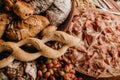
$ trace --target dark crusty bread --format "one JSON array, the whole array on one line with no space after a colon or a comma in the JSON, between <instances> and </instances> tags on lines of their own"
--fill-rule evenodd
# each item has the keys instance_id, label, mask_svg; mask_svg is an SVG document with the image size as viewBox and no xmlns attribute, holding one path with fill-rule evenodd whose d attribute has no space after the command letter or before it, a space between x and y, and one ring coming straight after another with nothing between
<instances>
[{"instance_id":1,"label":"dark crusty bread","mask_svg":"<svg viewBox=\"0 0 120 80\"><path fill-rule=\"evenodd\" d=\"M34 14L40 14L40 13L45 11L51 6L54 1L55 0L32 0L30 3L33 8L35 9Z\"/></svg>"},{"instance_id":2,"label":"dark crusty bread","mask_svg":"<svg viewBox=\"0 0 120 80\"><path fill-rule=\"evenodd\" d=\"M46 15L50 21L50 24L56 26L57 26L64 22L67 17L69 14L71 10L71 3L72 5L71 0L55 0L51 7L46 11Z\"/></svg>"}]
</instances>

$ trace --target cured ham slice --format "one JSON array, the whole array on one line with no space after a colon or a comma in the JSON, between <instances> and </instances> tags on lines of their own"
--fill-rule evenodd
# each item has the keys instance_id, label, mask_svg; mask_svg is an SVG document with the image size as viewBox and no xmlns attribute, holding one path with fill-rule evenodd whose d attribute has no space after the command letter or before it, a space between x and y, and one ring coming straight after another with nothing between
<instances>
[{"instance_id":1,"label":"cured ham slice","mask_svg":"<svg viewBox=\"0 0 120 80\"><path fill-rule=\"evenodd\" d=\"M120 21L119 17L102 11L101 10L94 9L90 9L82 11L81 12L80 14L75 16L72 22L70 27L65 31L74 36L75 36L79 37L81 41L80 41L79 45L72 49L75 51L70 52L73 53L75 56L74 60L75 59L76 59L74 63L76 67L76 70L84 74L94 77L98 78L105 77L111 77L120 75Z\"/></svg>"}]
</instances>

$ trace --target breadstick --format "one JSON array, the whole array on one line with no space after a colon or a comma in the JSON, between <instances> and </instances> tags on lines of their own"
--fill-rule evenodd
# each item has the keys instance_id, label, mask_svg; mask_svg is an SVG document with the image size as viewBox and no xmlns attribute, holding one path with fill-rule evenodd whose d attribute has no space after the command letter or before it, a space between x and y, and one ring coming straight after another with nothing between
<instances>
[{"instance_id":1,"label":"breadstick","mask_svg":"<svg viewBox=\"0 0 120 80\"><path fill-rule=\"evenodd\" d=\"M31 61L36 59L41 56L47 57L50 58L57 58L61 56L66 52L68 48L74 46L78 44L80 40L79 39L68 34L64 32L60 31L56 31L54 26L49 26L51 27L47 27L43 32L43 36L41 40L36 38L29 38L22 40L17 43L13 42L5 42L0 45L0 49L1 50L3 51L7 49L5 49L1 48L1 46L10 47L12 50L11 55L8 57L2 60L0 60L0 68L4 67L8 65L10 63L15 59L22 61ZM49 41L56 41L61 42L64 44L61 49L56 50L47 46L45 43ZM27 44L32 44L38 51L39 52L32 53L32 54L28 52L26 52L20 48L22 46ZM7 62L8 61L10 62Z\"/></svg>"}]
</instances>

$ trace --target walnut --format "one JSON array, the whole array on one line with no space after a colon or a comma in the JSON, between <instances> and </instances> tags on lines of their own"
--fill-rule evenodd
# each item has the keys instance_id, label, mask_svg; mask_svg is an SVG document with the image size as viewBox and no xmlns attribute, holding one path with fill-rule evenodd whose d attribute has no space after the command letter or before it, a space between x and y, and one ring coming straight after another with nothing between
<instances>
[{"instance_id":1,"label":"walnut","mask_svg":"<svg viewBox=\"0 0 120 80\"><path fill-rule=\"evenodd\" d=\"M10 64L6 67L7 73L10 78L10 79L15 80L36 80L37 75L37 71L36 62L35 61L29 62L28 62L14 61L14 62Z\"/></svg>"},{"instance_id":2,"label":"walnut","mask_svg":"<svg viewBox=\"0 0 120 80\"><path fill-rule=\"evenodd\" d=\"M24 68L22 67L23 65L21 62L15 61L14 62L8 65L7 70L7 74L9 74L10 78L19 77L21 77L24 73Z\"/></svg>"},{"instance_id":3,"label":"walnut","mask_svg":"<svg viewBox=\"0 0 120 80\"><path fill-rule=\"evenodd\" d=\"M0 75L0 80L8 80L8 78L1 70Z\"/></svg>"}]
</instances>

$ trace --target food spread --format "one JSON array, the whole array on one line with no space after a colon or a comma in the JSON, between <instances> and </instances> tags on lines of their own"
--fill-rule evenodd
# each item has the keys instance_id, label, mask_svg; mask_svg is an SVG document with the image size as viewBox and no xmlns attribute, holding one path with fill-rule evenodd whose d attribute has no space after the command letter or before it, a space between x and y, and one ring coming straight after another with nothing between
<instances>
[{"instance_id":1,"label":"food spread","mask_svg":"<svg viewBox=\"0 0 120 80\"><path fill-rule=\"evenodd\" d=\"M120 54L120 20L119 16L103 11L95 7L92 0L6 0L2 1L0 1L0 80L58 80L98 80L95 78L104 78L115 77L120 75L120 63L119 61L120 57L119 52ZM69 24L64 26L63 23L68 22ZM63 24L63 29L59 30L59 27L62 27ZM90 76L88 79L83 75ZM75 13L71 13L71 11L74 12Z\"/></svg>"}]
</instances>

